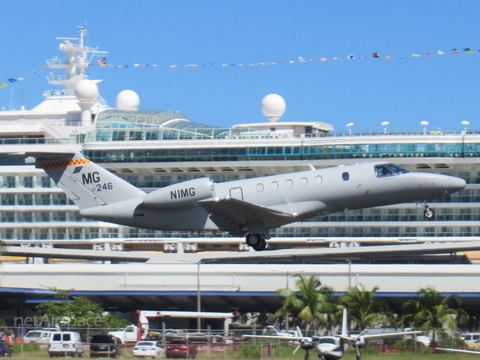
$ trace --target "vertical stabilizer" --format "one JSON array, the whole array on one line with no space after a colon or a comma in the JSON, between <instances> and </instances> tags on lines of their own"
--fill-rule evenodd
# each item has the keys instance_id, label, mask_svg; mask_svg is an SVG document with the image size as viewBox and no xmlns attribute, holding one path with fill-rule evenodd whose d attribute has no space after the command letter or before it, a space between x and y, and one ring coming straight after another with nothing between
<instances>
[{"instance_id":1,"label":"vertical stabilizer","mask_svg":"<svg viewBox=\"0 0 480 360\"><path fill-rule=\"evenodd\" d=\"M348 315L347 310L345 307L343 310L342 319L342 323L341 336L344 337L348 337ZM342 352L344 353L347 351L348 347L348 342L345 341L341 346L342 348Z\"/></svg>"},{"instance_id":2,"label":"vertical stabilizer","mask_svg":"<svg viewBox=\"0 0 480 360\"><path fill-rule=\"evenodd\" d=\"M35 152L29 152L25 155L35 157L35 164L37 168L42 168L80 209L115 203L136 198L142 198L146 193L86 158L80 153L57 153Z\"/></svg>"},{"instance_id":3,"label":"vertical stabilizer","mask_svg":"<svg viewBox=\"0 0 480 360\"><path fill-rule=\"evenodd\" d=\"M341 335L345 337L348 337L348 321L347 310L345 307L343 310L342 320L342 324Z\"/></svg>"}]
</instances>

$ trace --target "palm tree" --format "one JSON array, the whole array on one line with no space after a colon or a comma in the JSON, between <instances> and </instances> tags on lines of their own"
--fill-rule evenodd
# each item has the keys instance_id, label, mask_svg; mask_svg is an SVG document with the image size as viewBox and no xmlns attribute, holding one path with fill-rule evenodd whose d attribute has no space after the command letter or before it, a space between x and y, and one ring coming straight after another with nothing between
<instances>
[{"instance_id":1,"label":"palm tree","mask_svg":"<svg viewBox=\"0 0 480 360\"><path fill-rule=\"evenodd\" d=\"M309 277L305 277L299 274L293 274L296 279L296 286L299 292L289 289L278 289L277 295L284 297L283 306L272 315L271 320L290 315L294 317L294 321L298 324L307 325L311 324L316 328L320 325L328 325L328 315L337 312L338 306L329 301L332 293L332 288L327 286L323 285L319 279L313 275Z\"/></svg>"},{"instance_id":2,"label":"palm tree","mask_svg":"<svg viewBox=\"0 0 480 360\"><path fill-rule=\"evenodd\" d=\"M423 330L433 330L432 346L436 346L435 337L435 331L446 329L453 330L458 330L458 324L465 324L468 319L468 314L462 309L458 308L458 299L453 295L444 297L433 288L425 288L418 291L418 300L410 300L405 303L403 307L404 315L403 320L406 325L412 326L416 329Z\"/></svg>"},{"instance_id":3,"label":"palm tree","mask_svg":"<svg viewBox=\"0 0 480 360\"><path fill-rule=\"evenodd\" d=\"M354 328L361 330L380 324L384 325L393 322L392 314L389 310L388 304L384 300L374 297L379 288L375 287L370 291L366 290L363 285L348 288L348 292L343 295L340 300L343 305L348 309L348 318L354 322Z\"/></svg>"}]
</instances>

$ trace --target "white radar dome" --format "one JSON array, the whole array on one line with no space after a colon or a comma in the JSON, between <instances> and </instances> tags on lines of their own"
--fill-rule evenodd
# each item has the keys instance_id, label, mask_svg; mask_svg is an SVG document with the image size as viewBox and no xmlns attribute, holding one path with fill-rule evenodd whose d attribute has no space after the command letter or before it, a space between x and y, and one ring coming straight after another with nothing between
<instances>
[{"instance_id":1,"label":"white radar dome","mask_svg":"<svg viewBox=\"0 0 480 360\"><path fill-rule=\"evenodd\" d=\"M284 113L286 109L286 104L284 99L279 95L275 94L271 94L264 97L261 105L262 113L266 116L268 120L272 122L276 122Z\"/></svg>"},{"instance_id":2,"label":"white radar dome","mask_svg":"<svg viewBox=\"0 0 480 360\"><path fill-rule=\"evenodd\" d=\"M130 90L124 90L117 95L116 102L117 108L121 110L138 110L138 109L140 102L139 96L134 91Z\"/></svg>"},{"instance_id":3,"label":"white radar dome","mask_svg":"<svg viewBox=\"0 0 480 360\"><path fill-rule=\"evenodd\" d=\"M97 97L99 92L98 87L95 82L91 81L92 80L83 79L76 84L74 89L75 93L75 95L79 101L84 102L93 102L96 98Z\"/></svg>"}]
</instances>

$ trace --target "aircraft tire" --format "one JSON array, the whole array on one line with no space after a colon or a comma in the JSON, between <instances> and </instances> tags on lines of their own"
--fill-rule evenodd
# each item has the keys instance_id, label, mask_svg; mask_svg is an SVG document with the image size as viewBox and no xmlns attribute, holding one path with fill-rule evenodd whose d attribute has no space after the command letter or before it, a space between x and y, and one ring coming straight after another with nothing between
<instances>
[{"instance_id":1,"label":"aircraft tire","mask_svg":"<svg viewBox=\"0 0 480 360\"><path fill-rule=\"evenodd\" d=\"M435 214L433 210L429 208L426 208L424 211L424 217L428 220L433 220L435 216Z\"/></svg>"},{"instance_id":2,"label":"aircraft tire","mask_svg":"<svg viewBox=\"0 0 480 360\"><path fill-rule=\"evenodd\" d=\"M248 245L254 248L259 244L260 240L260 235L258 234L252 234L248 233L246 236L246 241L247 245Z\"/></svg>"},{"instance_id":3,"label":"aircraft tire","mask_svg":"<svg viewBox=\"0 0 480 360\"><path fill-rule=\"evenodd\" d=\"M261 235L261 240L256 249L255 247L256 252L257 251L261 251L265 250L266 246L266 241L264 237L262 236Z\"/></svg>"},{"instance_id":4,"label":"aircraft tire","mask_svg":"<svg viewBox=\"0 0 480 360\"><path fill-rule=\"evenodd\" d=\"M259 251L264 250L266 246L266 242L265 237L259 234L247 234L246 239L246 241L247 245L251 246L254 250Z\"/></svg>"}]
</instances>

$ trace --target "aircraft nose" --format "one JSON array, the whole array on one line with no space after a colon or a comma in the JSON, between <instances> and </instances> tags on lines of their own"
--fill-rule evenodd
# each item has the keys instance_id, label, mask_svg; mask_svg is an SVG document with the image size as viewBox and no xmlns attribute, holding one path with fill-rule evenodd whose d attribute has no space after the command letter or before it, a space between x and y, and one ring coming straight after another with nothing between
<instances>
[{"instance_id":1,"label":"aircraft nose","mask_svg":"<svg viewBox=\"0 0 480 360\"><path fill-rule=\"evenodd\" d=\"M453 193L462 190L466 187L466 182L464 179L455 177L450 177L447 188L448 193Z\"/></svg>"}]
</instances>

